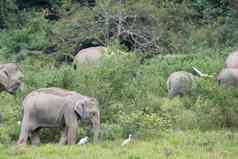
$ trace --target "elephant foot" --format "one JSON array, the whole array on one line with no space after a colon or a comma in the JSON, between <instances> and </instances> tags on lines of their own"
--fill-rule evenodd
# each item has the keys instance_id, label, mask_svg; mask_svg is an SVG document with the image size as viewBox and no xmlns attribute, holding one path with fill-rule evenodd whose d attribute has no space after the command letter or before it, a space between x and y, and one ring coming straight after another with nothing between
<instances>
[{"instance_id":1,"label":"elephant foot","mask_svg":"<svg viewBox=\"0 0 238 159\"><path fill-rule=\"evenodd\" d=\"M61 130L61 138L60 136L59 144L63 145L67 144L67 128L63 128L63 130Z\"/></svg>"},{"instance_id":2,"label":"elephant foot","mask_svg":"<svg viewBox=\"0 0 238 159\"><path fill-rule=\"evenodd\" d=\"M23 138L22 138L17 141L17 145L26 145L27 143L27 139Z\"/></svg>"},{"instance_id":3,"label":"elephant foot","mask_svg":"<svg viewBox=\"0 0 238 159\"><path fill-rule=\"evenodd\" d=\"M40 144L40 140L32 140L32 145L39 145Z\"/></svg>"},{"instance_id":4,"label":"elephant foot","mask_svg":"<svg viewBox=\"0 0 238 159\"><path fill-rule=\"evenodd\" d=\"M40 129L37 129L33 131L32 134L32 145L39 145L40 143L40 134L39 136Z\"/></svg>"}]
</instances>

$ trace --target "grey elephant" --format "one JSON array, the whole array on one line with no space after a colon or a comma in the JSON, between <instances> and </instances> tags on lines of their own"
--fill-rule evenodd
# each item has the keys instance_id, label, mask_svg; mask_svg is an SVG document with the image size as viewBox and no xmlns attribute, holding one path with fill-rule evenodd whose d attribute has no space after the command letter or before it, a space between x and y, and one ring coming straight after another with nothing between
<instances>
[{"instance_id":1,"label":"grey elephant","mask_svg":"<svg viewBox=\"0 0 238 159\"><path fill-rule=\"evenodd\" d=\"M10 93L11 94L15 94L17 90L21 89L22 91L24 84L22 80L23 79L23 75L21 71L17 65L12 63L7 63L9 64L0 64L0 91L6 91Z\"/></svg>"},{"instance_id":2,"label":"grey elephant","mask_svg":"<svg viewBox=\"0 0 238 159\"><path fill-rule=\"evenodd\" d=\"M50 87L52 88L44 88L36 90L28 94L24 99L22 103L23 111L23 118L22 122L20 135L18 140L18 144L22 145L27 144L27 140L30 132L32 136L32 144L39 144L40 142L39 132L41 128L52 128L57 127L62 129L61 133L60 144L74 144L76 141L76 134L79 122L82 120L88 120L92 129L94 130L93 142L96 142L99 134L100 124L100 114L97 100L94 98L82 95L74 91L65 90L60 88Z\"/></svg>"},{"instance_id":3,"label":"grey elephant","mask_svg":"<svg viewBox=\"0 0 238 159\"><path fill-rule=\"evenodd\" d=\"M102 56L106 48L102 46L98 46L96 47L92 47L80 50L76 56L75 56L74 60L74 64L93 64L97 63L97 62Z\"/></svg>"},{"instance_id":4,"label":"grey elephant","mask_svg":"<svg viewBox=\"0 0 238 159\"><path fill-rule=\"evenodd\" d=\"M190 73L183 71L177 71L179 72L175 72L170 75L167 81L167 85L168 93L169 97L173 97L179 95L185 95L190 93L192 88L193 75Z\"/></svg>"},{"instance_id":5,"label":"grey elephant","mask_svg":"<svg viewBox=\"0 0 238 159\"><path fill-rule=\"evenodd\" d=\"M225 68L238 68L238 51L234 51L236 52L233 52L230 54L229 55L226 59L225 62Z\"/></svg>"},{"instance_id":6,"label":"grey elephant","mask_svg":"<svg viewBox=\"0 0 238 159\"><path fill-rule=\"evenodd\" d=\"M228 68L223 69L219 74L218 73L217 80L219 85L224 86L238 87L238 69Z\"/></svg>"}]
</instances>

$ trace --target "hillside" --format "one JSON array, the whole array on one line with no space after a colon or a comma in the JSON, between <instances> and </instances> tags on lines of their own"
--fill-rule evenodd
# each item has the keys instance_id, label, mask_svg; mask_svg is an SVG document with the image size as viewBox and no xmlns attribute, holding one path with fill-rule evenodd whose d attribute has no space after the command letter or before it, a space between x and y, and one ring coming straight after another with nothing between
<instances>
[{"instance_id":1,"label":"hillside","mask_svg":"<svg viewBox=\"0 0 238 159\"><path fill-rule=\"evenodd\" d=\"M172 151L171 158L180 158L235 159L238 154L237 150L238 102L237 98L238 94L236 88L227 88L218 86L216 77L224 66L225 59L229 53L237 49L238 23L236 5L236 1L216 0L140 0L136 1L128 0L83 1L79 0L36 0L2 0L0 4L0 63L14 62L19 65L24 74L25 89L13 96L6 92L0 92L0 111L3 115L3 119L0 123L0 158L76 158L78 153L86 155L77 158L117 158L121 155L125 158L135 159L144 158L170 158L170 154L166 156L168 149ZM16 122L22 119L21 108L21 101L28 93L36 89L46 87L59 87L80 92L80 94L94 97L98 100L101 114L101 133L99 143L95 145L89 144L82 148L53 145L59 140L59 129L46 129L41 132L42 145L38 147L24 147L20 150L15 145L21 128ZM181 70L191 72L193 66L210 76L205 78L196 78L193 83L191 94L183 97L168 98L166 83L167 79L172 72ZM104 46L108 48L108 54L96 65L73 65L74 56L82 49L94 46ZM86 127L86 122L78 129L77 140L88 134L92 142L92 135ZM133 134L133 143L125 148L117 147L128 134Z\"/></svg>"}]
</instances>

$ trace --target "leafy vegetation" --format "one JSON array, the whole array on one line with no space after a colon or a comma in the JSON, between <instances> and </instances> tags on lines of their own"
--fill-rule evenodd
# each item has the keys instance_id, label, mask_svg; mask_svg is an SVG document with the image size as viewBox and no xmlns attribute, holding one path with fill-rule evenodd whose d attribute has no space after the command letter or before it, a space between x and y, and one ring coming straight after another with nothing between
<instances>
[{"instance_id":1,"label":"leafy vegetation","mask_svg":"<svg viewBox=\"0 0 238 159\"><path fill-rule=\"evenodd\" d=\"M6 0L0 2L0 63L17 62L24 72L26 87L24 91L19 93L14 97L3 91L0 95L0 112L3 112L3 120L0 124L0 158L15 158L33 158L36 152L39 157L60 158L66 156L74 158L78 153L86 155L78 157L95 158L103 154L107 158L116 157L136 159L149 157L154 158L166 158L164 153L169 149L176 158L232 158L237 158L236 141L237 137L236 130L238 123L237 90L218 87L216 80L217 73L223 68L225 56L237 47L237 11L225 0L214 1L210 0L140 0L136 2L131 0L121 1L108 0L97 2L95 6L75 0L67 1L62 0L52 1L44 1ZM17 150L12 144L16 142L20 129L16 122L21 119L21 102L23 97L32 90L39 88L53 86L77 91L85 95L96 97L99 101L102 120L101 142L97 145L88 145L82 148L51 145L40 146L39 148L28 147ZM192 65L207 73L212 77L195 79L191 96L178 97L171 99L167 97L166 80L171 72L181 70L192 72ZM75 71L71 63L74 56L81 48L105 44L109 49L109 54L105 56L99 64L91 66L79 65ZM126 137L130 132L137 140L129 146L129 150L116 147L115 144L119 144L119 138ZM42 134L43 142L47 143L50 141L57 142L58 138L56 134L58 130L44 130ZM88 133L84 126L78 130L78 137L83 136ZM147 141L152 136L157 139Z\"/></svg>"},{"instance_id":2,"label":"leafy vegetation","mask_svg":"<svg viewBox=\"0 0 238 159\"><path fill-rule=\"evenodd\" d=\"M4 49L4 54L27 56L29 52L35 54L45 53L53 55L60 62L67 62L72 61L72 57L82 48L98 45L111 45L115 43L119 43L121 47L127 50L138 50L138 52L147 57L157 54L170 54L187 53L202 48L215 48L234 47L237 42L237 30L235 29L237 25L237 12L226 0L212 1L214 0L204 1L198 0L194 1L190 0L174 1L140 0L136 3L130 0L122 1L107 0L105 1L98 1L95 7L88 7L77 1L65 1L61 0L53 1L44 1L40 0L34 1L29 1L20 0L16 1L6 1L1 7L0 17L2 17L1 24L2 31L0 41L0 48Z\"/></svg>"},{"instance_id":3,"label":"leafy vegetation","mask_svg":"<svg viewBox=\"0 0 238 159\"><path fill-rule=\"evenodd\" d=\"M7 143L15 142L19 132L19 128L13 130L12 127L17 127L17 120L21 119L21 113L20 105L22 97L30 91L37 88L55 86L77 91L83 94L96 97L99 101L102 115L102 139L116 140L115 136L122 137L130 133L134 134L142 138L169 129L177 129L186 130L193 129L208 130L227 127L234 128L238 125L237 121L237 91L218 87L216 81L216 75L223 66L224 57L230 49L221 51L207 50L203 50L200 54L198 51L195 55L175 56L161 56L148 60L144 64L140 64L140 56L121 52L112 49L110 56L105 57L103 61L99 64L91 67L80 65L76 71L73 67L67 64L57 67L56 61L50 58L39 55L31 55L21 62L22 67L24 71L27 87L24 92L19 92L16 98L11 96L6 93L2 94L1 106L4 106L1 110L6 116L2 126L3 131L0 132L3 136L2 142ZM167 96L166 80L170 73L177 70L181 70L192 71L191 66L196 66L213 77L209 78L202 78L195 80L191 96L179 97L170 100ZM87 134L84 128L79 131L79 136ZM50 135L45 135L48 140L56 139ZM12 125L9 127L5 126Z\"/></svg>"}]
</instances>

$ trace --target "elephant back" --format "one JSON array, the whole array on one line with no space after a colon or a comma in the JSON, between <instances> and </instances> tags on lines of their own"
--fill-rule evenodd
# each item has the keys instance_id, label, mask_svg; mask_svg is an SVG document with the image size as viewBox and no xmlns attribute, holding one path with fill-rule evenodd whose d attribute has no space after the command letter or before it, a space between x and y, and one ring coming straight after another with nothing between
<instances>
[{"instance_id":1,"label":"elephant back","mask_svg":"<svg viewBox=\"0 0 238 159\"><path fill-rule=\"evenodd\" d=\"M76 94L80 94L79 93L72 91L66 90L61 88L53 87L50 87L46 88L41 88L36 91L42 93L50 94L63 97L72 96Z\"/></svg>"},{"instance_id":2,"label":"elephant back","mask_svg":"<svg viewBox=\"0 0 238 159\"><path fill-rule=\"evenodd\" d=\"M97 62L102 56L106 48L101 46L97 46L99 47L92 47L80 50L76 56L75 55L74 62L76 64L93 64Z\"/></svg>"},{"instance_id":3,"label":"elephant back","mask_svg":"<svg viewBox=\"0 0 238 159\"><path fill-rule=\"evenodd\" d=\"M226 59L225 64L225 68L238 68L238 51L236 51L228 55L228 57Z\"/></svg>"}]
</instances>

